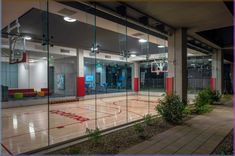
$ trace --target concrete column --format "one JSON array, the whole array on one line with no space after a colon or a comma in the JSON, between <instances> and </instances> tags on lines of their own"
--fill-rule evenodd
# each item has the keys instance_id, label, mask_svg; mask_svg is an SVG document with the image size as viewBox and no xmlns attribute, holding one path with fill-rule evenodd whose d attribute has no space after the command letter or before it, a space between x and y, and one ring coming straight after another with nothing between
<instances>
[{"instance_id":1,"label":"concrete column","mask_svg":"<svg viewBox=\"0 0 235 156\"><path fill-rule=\"evenodd\" d=\"M210 84L212 90L216 90L220 92L221 94L223 90L223 55L221 50L216 50L213 52L212 59L212 75L211 79Z\"/></svg>"},{"instance_id":2,"label":"concrete column","mask_svg":"<svg viewBox=\"0 0 235 156\"><path fill-rule=\"evenodd\" d=\"M134 62L133 65L134 71L133 69L134 74L132 75L134 75L133 80L134 83L133 84L134 87L133 88L135 92L138 92L139 90L139 62Z\"/></svg>"},{"instance_id":3,"label":"concrete column","mask_svg":"<svg viewBox=\"0 0 235 156\"><path fill-rule=\"evenodd\" d=\"M177 95L179 95L182 100L187 101L187 81L188 83L187 74L187 33L186 29L182 28L177 30L168 38L168 75L166 81L166 93L169 94L173 93Z\"/></svg>"},{"instance_id":4,"label":"concrete column","mask_svg":"<svg viewBox=\"0 0 235 156\"><path fill-rule=\"evenodd\" d=\"M77 77L76 81L77 85L76 83L77 96L80 97L85 96L85 85L84 70L84 53L82 49L77 49Z\"/></svg>"}]
</instances>

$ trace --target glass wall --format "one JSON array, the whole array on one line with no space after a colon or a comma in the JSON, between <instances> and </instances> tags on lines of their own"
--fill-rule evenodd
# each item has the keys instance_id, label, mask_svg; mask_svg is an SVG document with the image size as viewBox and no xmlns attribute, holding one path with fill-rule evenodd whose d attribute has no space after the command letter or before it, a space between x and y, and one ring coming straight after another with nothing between
<instances>
[{"instance_id":1,"label":"glass wall","mask_svg":"<svg viewBox=\"0 0 235 156\"><path fill-rule=\"evenodd\" d=\"M47 5L46 1L30 1L24 4L18 1L10 1L4 0L2 2L3 10L2 14L3 20L1 32L2 36L1 40L2 44L1 51L1 84L2 114L1 118L2 124L1 139L1 150L3 155L12 155L44 147L49 145L48 120L48 95L46 91L48 84L48 43L47 36L48 32L47 13ZM28 13L23 12L24 8ZM34 9L30 9L33 4ZM15 7L17 6L23 6L21 7Z\"/></svg>"},{"instance_id":2,"label":"glass wall","mask_svg":"<svg viewBox=\"0 0 235 156\"><path fill-rule=\"evenodd\" d=\"M167 41L151 34L149 29L137 30L133 28L127 27L127 22L125 17L121 17L124 22L117 23L97 16L95 6L91 6L81 10L69 7L60 3L53 1L48 1L48 4L42 1L36 6L29 3L24 12L14 17L15 24L6 24L2 32L2 51L1 74L3 95L3 117L2 115L3 122L2 143L14 154L22 153L83 136L86 134L87 129L93 129L98 128L102 130L126 124L142 118L148 113L156 114L155 107L165 91L165 80L167 69L167 62L163 62L167 59ZM13 27L10 31L8 26Z\"/></svg>"},{"instance_id":3,"label":"glass wall","mask_svg":"<svg viewBox=\"0 0 235 156\"><path fill-rule=\"evenodd\" d=\"M212 75L211 71L212 73L212 60L210 55L206 55L202 53L198 52L199 54L195 56L191 55L188 55L187 65L188 67L188 93L190 94L194 94L206 88L210 88L210 80Z\"/></svg>"}]
</instances>

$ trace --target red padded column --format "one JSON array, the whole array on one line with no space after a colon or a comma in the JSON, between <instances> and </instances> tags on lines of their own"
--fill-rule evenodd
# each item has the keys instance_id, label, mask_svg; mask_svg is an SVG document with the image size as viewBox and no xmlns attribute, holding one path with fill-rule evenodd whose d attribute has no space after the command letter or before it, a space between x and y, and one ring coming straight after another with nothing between
<instances>
[{"instance_id":1,"label":"red padded column","mask_svg":"<svg viewBox=\"0 0 235 156\"><path fill-rule=\"evenodd\" d=\"M216 78L213 78L213 76L210 80L210 88L213 92L216 88Z\"/></svg>"},{"instance_id":2,"label":"red padded column","mask_svg":"<svg viewBox=\"0 0 235 156\"><path fill-rule=\"evenodd\" d=\"M84 77L77 77L77 96L81 96L79 97L84 96L85 96L85 81Z\"/></svg>"},{"instance_id":3,"label":"red padded column","mask_svg":"<svg viewBox=\"0 0 235 156\"><path fill-rule=\"evenodd\" d=\"M137 92L139 91L139 84L138 79L140 78L134 78L134 91Z\"/></svg>"},{"instance_id":4,"label":"red padded column","mask_svg":"<svg viewBox=\"0 0 235 156\"><path fill-rule=\"evenodd\" d=\"M173 93L173 79L175 78L171 77L167 77L166 80L166 94L169 95Z\"/></svg>"}]
</instances>

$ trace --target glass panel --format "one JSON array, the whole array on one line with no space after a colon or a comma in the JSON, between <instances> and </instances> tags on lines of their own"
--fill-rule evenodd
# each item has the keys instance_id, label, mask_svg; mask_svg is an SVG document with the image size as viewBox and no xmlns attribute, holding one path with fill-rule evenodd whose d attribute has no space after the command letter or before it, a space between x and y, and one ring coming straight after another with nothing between
<instances>
[{"instance_id":1,"label":"glass panel","mask_svg":"<svg viewBox=\"0 0 235 156\"><path fill-rule=\"evenodd\" d=\"M196 93L201 90L205 88L209 88L210 87L211 69L211 58L210 56L206 56L200 55L202 56L192 56L188 57L188 92L191 93Z\"/></svg>"},{"instance_id":2,"label":"glass panel","mask_svg":"<svg viewBox=\"0 0 235 156\"><path fill-rule=\"evenodd\" d=\"M3 27L2 32L1 71L2 107L2 138L1 142L3 155L13 155L37 149L48 145L48 99L47 95L43 94L41 90L47 87L47 58L48 50L43 38L47 35L47 5L46 1L41 0L36 2L30 1L22 5L22 2L16 0L12 1L2 0L3 12ZM30 9L32 5L34 8ZM16 6L20 6L22 7L14 7Z\"/></svg>"},{"instance_id":3,"label":"glass panel","mask_svg":"<svg viewBox=\"0 0 235 156\"><path fill-rule=\"evenodd\" d=\"M61 4L56 3L53 1L49 1L50 5L50 37L53 46L50 46L49 57L49 96L50 108L49 106L50 145L64 141L82 136L86 134L86 128L91 129L95 129L96 121L96 100L95 102L96 85L95 81L96 79L95 70L96 54L99 50L96 43L96 27L95 23L96 18L95 15L80 10L72 9ZM93 7L87 7L87 11L95 11ZM67 16L66 11L72 14Z\"/></svg>"},{"instance_id":4,"label":"glass panel","mask_svg":"<svg viewBox=\"0 0 235 156\"><path fill-rule=\"evenodd\" d=\"M187 65L188 71L188 98L191 99L193 98L195 94L202 90L206 88L210 88L210 81L212 74L212 61L211 56L192 49L188 49Z\"/></svg>"},{"instance_id":5,"label":"glass panel","mask_svg":"<svg viewBox=\"0 0 235 156\"><path fill-rule=\"evenodd\" d=\"M128 111L129 109L128 118L129 122L132 121L139 119L142 119L144 115L148 113L149 109L149 95L147 83L148 76L146 70L142 67L149 64L147 60L149 56L148 54L149 52L149 35L146 33L132 29L133 28L128 28L128 50L130 53L129 62L133 63L132 64L132 72L133 70L132 79L132 91L128 93Z\"/></svg>"},{"instance_id":6,"label":"glass panel","mask_svg":"<svg viewBox=\"0 0 235 156\"><path fill-rule=\"evenodd\" d=\"M156 112L155 108L159 101L165 94L165 81L167 76L168 60L167 61L168 55L167 50L168 46L167 44L167 40L157 37L150 35L150 44L149 53L150 55L148 63L149 75L148 74L149 80L148 79L149 85L148 84L149 89L149 98L150 112L148 113L155 114L156 114Z\"/></svg>"},{"instance_id":7,"label":"glass panel","mask_svg":"<svg viewBox=\"0 0 235 156\"><path fill-rule=\"evenodd\" d=\"M97 120L97 127L100 129L104 129L116 126L123 124L127 122L127 109L126 90L131 87L131 68L126 58L127 54L126 47L126 26L122 25L97 17L96 22L96 33L97 44L99 47L99 52L96 56L96 88Z\"/></svg>"}]
</instances>

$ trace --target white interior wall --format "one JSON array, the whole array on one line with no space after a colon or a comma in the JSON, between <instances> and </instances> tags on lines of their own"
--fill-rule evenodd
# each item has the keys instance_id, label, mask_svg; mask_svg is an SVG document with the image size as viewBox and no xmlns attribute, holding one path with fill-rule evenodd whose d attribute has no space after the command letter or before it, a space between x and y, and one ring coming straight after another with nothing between
<instances>
[{"instance_id":1,"label":"white interior wall","mask_svg":"<svg viewBox=\"0 0 235 156\"><path fill-rule=\"evenodd\" d=\"M45 60L41 60L33 63L20 63L18 66L18 88L33 88L38 91L40 91L41 88L47 88L47 61Z\"/></svg>"}]
</instances>

